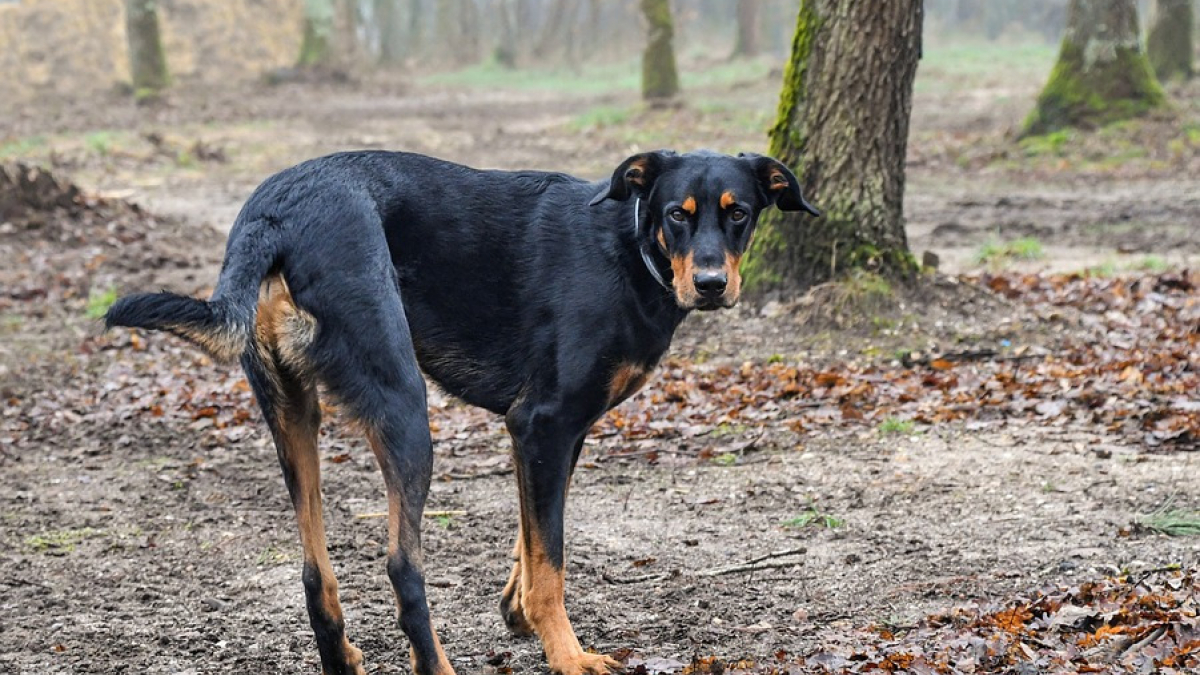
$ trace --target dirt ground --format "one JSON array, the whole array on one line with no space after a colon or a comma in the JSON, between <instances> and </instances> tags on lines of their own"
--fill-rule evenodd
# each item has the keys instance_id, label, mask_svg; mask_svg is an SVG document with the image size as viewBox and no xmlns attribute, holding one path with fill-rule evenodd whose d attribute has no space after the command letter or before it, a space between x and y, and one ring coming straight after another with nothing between
<instances>
[{"instance_id":1,"label":"dirt ground","mask_svg":"<svg viewBox=\"0 0 1200 675\"><path fill-rule=\"evenodd\" d=\"M204 290L214 281L225 232L245 197L267 174L307 157L350 147L405 148L485 167L562 169L598 178L632 151L659 146L762 150L761 116L745 124L743 108L773 111L776 79L762 77L701 88L682 110L642 111L632 95L463 87L378 75L352 85L308 84L178 93L161 109L139 109L115 99L42 110L22 109L4 121L13 139L42 138L13 156L48 162L89 191L155 215L147 238L142 214L124 209L57 235L0 231L4 258L22 262L0 279L12 291L5 303L0 364L5 409L0 474L0 667L12 673L300 673L320 670L299 584L299 546L273 449L253 410L233 434L213 435L220 414L177 415L149 409L249 399L236 371L213 365L183 344L163 336L104 335L83 315L90 288ZM590 442L573 486L568 514L568 608L583 643L605 653L626 649L670 672L701 656L768 662L780 651L800 655L867 624L909 625L926 614L977 599L1014 597L1031 588L1171 565L1200 566L1200 543L1129 530L1137 518L1168 505L1200 510L1200 455L1151 451L1100 426L1008 422L936 424L918 434L886 436L862 425L833 433L786 434L743 428L657 443L662 461L614 458L611 439ZM969 86L945 77L918 91L908 197L909 229L913 250L937 252L947 272L980 271L975 255L990 241L1034 236L1046 244L1042 259L1008 261L1009 268L1075 270L1104 265L1120 271L1151 264L1180 268L1200 261L1200 185L1193 155L1121 169L1035 157L1018 167L1001 157L1040 80L1011 78ZM516 521L515 489L500 421L433 395L433 420L457 420L435 435L436 477L424 532L433 618L458 672L543 672L539 644L508 635L497 609ZM384 487L363 441L333 423L322 445L327 524L350 637L365 653L369 673L407 673L408 659L384 571ZM863 357L863 339L806 332L777 312L752 307L686 321L671 355L696 362L827 361ZM944 311L947 323L896 339L925 346L968 332L979 341L1012 339L1011 320L1029 320L1021 308L988 299L973 313ZM791 550L792 565L744 573L716 573L769 553ZM837 517L840 527L784 527L785 522L811 510ZM1036 326L1018 334L1035 346L1051 345L1062 336ZM592 110L629 110L617 123L588 124ZM735 462L707 461L734 448Z\"/></svg>"}]
</instances>

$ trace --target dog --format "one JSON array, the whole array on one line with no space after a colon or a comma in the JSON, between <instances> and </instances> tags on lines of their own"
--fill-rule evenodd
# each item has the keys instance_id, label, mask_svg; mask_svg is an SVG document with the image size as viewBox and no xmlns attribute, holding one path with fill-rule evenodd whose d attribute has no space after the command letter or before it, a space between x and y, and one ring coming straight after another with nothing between
<instances>
[{"instance_id":1,"label":"dog","mask_svg":"<svg viewBox=\"0 0 1200 675\"><path fill-rule=\"evenodd\" d=\"M624 159L607 181L589 182L563 173L479 170L418 154L363 151L335 154L296 165L269 178L250 196L231 230L218 283L208 301L165 292L124 296L107 313L105 324L167 331L198 345L219 360L240 361L271 433L299 527L307 608L325 675L363 675L362 654L347 638L323 525L318 447L318 382L360 422L385 479L388 501L387 573L395 590L400 627L410 642L414 674L447 675L454 673L432 625L426 598L420 528L432 470L432 446L422 372L452 395L504 417L512 441L520 510L512 568L500 600L501 615L513 633L539 636L550 669L562 675L601 674L621 666L613 658L583 651L564 607L564 508L569 482L589 428L607 411L639 390L668 347L674 332L690 311L732 307L741 296L740 264L761 213L771 207L820 215L805 199L794 173L774 158L751 154L645 152Z\"/></svg>"}]
</instances>

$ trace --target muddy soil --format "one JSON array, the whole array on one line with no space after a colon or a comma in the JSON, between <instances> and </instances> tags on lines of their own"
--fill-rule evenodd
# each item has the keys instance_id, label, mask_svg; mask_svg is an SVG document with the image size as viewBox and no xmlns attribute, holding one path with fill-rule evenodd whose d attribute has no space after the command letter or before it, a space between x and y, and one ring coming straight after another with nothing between
<instances>
[{"instance_id":1,"label":"muddy soil","mask_svg":"<svg viewBox=\"0 0 1200 675\"><path fill-rule=\"evenodd\" d=\"M597 177L633 150L671 144L759 150L761 132L698 109L634 113L626 124L647 129L633 141L618 128L578 129L571 121L597 106L634 106L633 94L578 97L540 92L459 90L385 79L349 86L299 85L225 93L179 93L166 109L144 110L113 100L54 115L24 110L14 129L55 135L44 155L91 191L140 203L166 231L119 265L121 244L48 246L38 267L11 272L19 282L58 288L43 304L20 298L4 306L3 393L12 412L29 393L63 391L64 408L29 426L6 421L0 461L0 667L14 673L130 673L318 672L299 579L300 551L273 449L259 423L233 441L211 445L203 422L120 414L99 423L85 413L105 401L68 392L101 392L121 366L218 373L168 337L147 338L169 347L140 355L136 341L96 342L97 325L82 318L90 288L203 290L213 281L225 232L242 201L265 175L303 158L348 147L404 148L483 166L555 168ZM756 444L732 463L607 461L590 445L572 489L568 523L568 608L585 645L687 662L697 655L768 662L778 650L802 654L849 627L881 622L904 626L924 614L978 597L1004 597L1032 587L1172 564L1200 565L1197 544L1129 530L1137 517L1164 506L1200 509L1196 454L1149 454L1097 429L1010 425L948 424L921 435L883 438L873 430L831 437L818 435ZM912 245L937 252L951 271L978 268L972 254L992 237L1036 236L1046 241L1049 258L1017 265L1074 269L1153 254L1176 266L1197 260L1198 182L1187 176L1120 179L1071 174L1031 181L1014 174L931 162L914 164L908 198ZM482 414L471 437L439 438L431 510L454 514L426 519L425 541L435 623L459 672L544 672L538 643L509 636L496 610L516 523L515 489L500 421ZM384 571L383 486L364 443L343 431L326 435L322 450L330 544L351 638L364 650L371 673L408 672L407 656ZM700 360L845 357L837 332L807 341L785 313L749 307L687 321L673 353ZM1000 339L994 327L1020 311L993 298L979 300L908 340ZM954 109L954 101L930 95L917 109L939 110L937 122L1001 138L1022 105ZM773 108L773 79L703 92ZM795 565L720 575L721 569L786 549ZM170 148L215 147L225 158L182 160L145 136L166 129ZM812 509L845 521L837 528L784 526ZM103 154L79 133L106 128L114 139ZM9 231L4 242L15 256L29 249ZM1032 99L1031 85L1016 84L1005 96Z\"/></svg>"}]
</instances>

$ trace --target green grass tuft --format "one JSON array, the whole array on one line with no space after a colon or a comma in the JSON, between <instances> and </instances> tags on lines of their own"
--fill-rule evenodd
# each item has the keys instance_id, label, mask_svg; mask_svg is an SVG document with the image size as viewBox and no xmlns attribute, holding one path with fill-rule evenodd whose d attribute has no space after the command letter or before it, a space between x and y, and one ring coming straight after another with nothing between
<instances>
[{"instance_id":1,"label":"green grass tuft","mask_svg":"<svg viewBox=\"0 0 1200 675\"><path fill-rule=\"evenodd\" d=\"M24 542L26 546L34 552L52 555L62 555L74 551L77 544L88 538L102 533L104 531L88 527L77 529L67 529L48 532L27 537Z\"/></svg>"},{"instance_id":2,"label":"green grass tuft","mask_svg":"<svg viewBox=\"0 0 1200 675\"><path fill-rule=\"evenodd\" d=\"M1006 242L991 240L982 245L975 255L976 264L984 264L1001 267L1012 261L1022 260L1026 261L1039 260L1046 256L1041 243L1037 238L1026 237Z\"/></svg>"},{"instance_id":3,"label":"green grass tuft","mask_svg":"<svg viewBox=\"0 0 1200 675\"><path fill-rule=\"evenodd\" d=\"M1170 536L1200 536L1200 513L1175 510L1161 510L1139 520L1140 524L1147 529Z\"/></svg>"},{"instance_id":4,"label":"green grass tuft","mask_svg":"<svg viewBox=\"0 0 1200 675\"><path fill-rule=\"evenodd\" d=\"M95 320L103 318L109 309L117 299L117 291L115 287L110 287L102 291L98 291L93 289L89 295L85 312L87 318Z\"/></svg>"},{"instance_id":5,"label":"green grass tuft","mask_svg":"<svg viewBox=\"0 0 1200 675\"><path fill-rule=\"evenodd\" d=\"M883 435L914 435L918 433L912 420L905 420L893 417L886 417L879 426L879 432Z\"/></svg>"},{"instance_id":6,"label":"green grass tuft","mask_svg":"<svg viewBox=\"0 0 1200 675\"><path fill-rule=\"evenodd\" d=\"M815 505L810 505L806 511L796 517L783 522L782 527L787 528L799 529L812 526L827 529L834 529L842 527L845 523L843 520L832 515L818 510Z\"/></svg>"}]
</instances>

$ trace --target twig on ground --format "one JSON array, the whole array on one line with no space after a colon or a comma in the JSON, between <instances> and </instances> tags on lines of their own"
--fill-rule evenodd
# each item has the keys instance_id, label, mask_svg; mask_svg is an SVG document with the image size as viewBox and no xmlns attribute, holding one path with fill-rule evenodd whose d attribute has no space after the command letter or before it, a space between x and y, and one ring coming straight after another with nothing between
<instances>
[{"instance_id":1,"label":"twig on ground","mask_svg":"<svg viewBox=\"0 0 1200 675\"><path fill-rule=\"evenodd\" d=\"M790 567L801 564L798 560L765 562L773 559L796 555L802 555L808 551L805 547L795 548L771 552L736 565L700 571L695 574L700 577L713 577L732 574ZM664 573L650 574L631 577L615 577L606 572L602 572L602 578L606 581L616 584L631 584L664 579L675 573Z\"/></svg>"}]
</instances>

